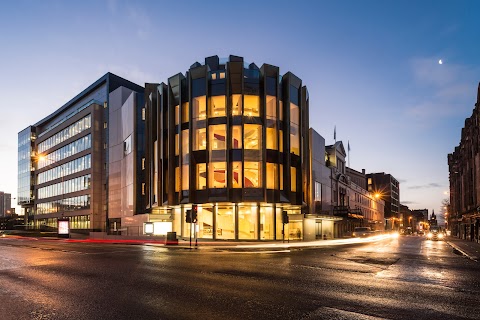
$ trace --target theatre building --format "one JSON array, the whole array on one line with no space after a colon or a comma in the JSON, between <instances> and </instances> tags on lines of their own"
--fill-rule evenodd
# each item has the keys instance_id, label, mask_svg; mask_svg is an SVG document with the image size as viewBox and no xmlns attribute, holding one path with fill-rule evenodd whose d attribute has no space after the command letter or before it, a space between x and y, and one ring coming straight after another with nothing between
<instances>
[{"instance_id":1,"label":"theatre building","mask_svg":"<svg viewBox=\"0 0 480 320\"><path fill-rule=\"evenodd\" d=\"M186 222L186 214L195 204L197 209L196 237L204 239L233 240L276 240L284 238L282 232L285 227L285 239L303 239L303 225L304 215L308 210L309 195L308 110L309 101L307 89L299 78L289 72L282 75L278 67L266 64L259 67L253 63L247 63L240 57L232 56L224 60L215 56L206 58L204 63L194 63L185 74L179 73L168 79L166 83L145 85L146 128L145 171L146 181L143 187L149 222L157 222L158 227L175 231L178 236L189 237L192 224ZM282 217L284 213L288 214L289 223L284 227Z\"/></svg>"}]
</instances>

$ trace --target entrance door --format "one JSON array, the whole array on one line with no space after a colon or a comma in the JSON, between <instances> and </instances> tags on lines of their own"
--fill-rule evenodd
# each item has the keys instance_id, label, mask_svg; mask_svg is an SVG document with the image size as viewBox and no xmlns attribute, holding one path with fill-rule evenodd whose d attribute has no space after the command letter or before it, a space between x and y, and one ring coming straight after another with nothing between
<instances>
[{"instance_id":1,"label":"entrance door","mask_svg":"<svg viewBox=\"0 0 480 320\"><path fill-rule=\"evenodd\" d=\"M315 226L315 238L318 239L323 239L323 229L322 222L320 221L316 221Z\"/></svg>"}]
</instances>

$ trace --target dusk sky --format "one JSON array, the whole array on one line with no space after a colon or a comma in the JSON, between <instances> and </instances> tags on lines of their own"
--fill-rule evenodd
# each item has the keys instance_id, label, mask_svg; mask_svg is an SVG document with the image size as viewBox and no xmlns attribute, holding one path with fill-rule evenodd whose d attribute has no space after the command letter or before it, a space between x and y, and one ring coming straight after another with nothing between
<instances>
[{"instance_id":1,"label":"dusk sky","mask_svg":"<svg viewBox=\"0 0 480 320\"><path fill-rule=\"evenodd\" d=\"M448 197L448 172L447 155L459 144L461 131L466 118L471 116L480 79L480 28L478 22L480 1L234 1L3 1L0 7L0 85L1 101L0 134L0 190L17 196L17 133L49 115L107 72L111 72L143 86L145 82L165 82L171 76L185 71L196 61L203 63L205 57L237 55L260 66L264 63L279 66L281 74L290 71L302 79L310 93L310 125L332 145L335 125L338 140L351 147L349 158L350 167L358 171L391 173L400 183L400 202L412 209L426 209L441 213L441 201Z\"/></svg>"}]
</instances>

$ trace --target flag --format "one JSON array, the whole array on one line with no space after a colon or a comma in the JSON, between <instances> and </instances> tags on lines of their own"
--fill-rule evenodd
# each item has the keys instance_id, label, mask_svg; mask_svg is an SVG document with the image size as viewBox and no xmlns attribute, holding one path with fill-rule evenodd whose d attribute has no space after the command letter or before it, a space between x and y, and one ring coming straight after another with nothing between
<instances>
[{"instance_id":1,"label":"flag","mask_svg":"<svg viewBox=\"0 0 480 320\"><path fill-rule=\"evenodd\" d=\"M336 126L334 126L334 139L336 142Z\"/></svg>"},{"instance_id":2,"label":"flag","mask_svg":"<svg viewBox=\"0 0 480 320\"><path fill-rule=\"evenodd\" d=\"M348 140L348 145L347 149L348 147L348 153L350 151L350 147L349 142Z\"/></svg>"}]
</instances>

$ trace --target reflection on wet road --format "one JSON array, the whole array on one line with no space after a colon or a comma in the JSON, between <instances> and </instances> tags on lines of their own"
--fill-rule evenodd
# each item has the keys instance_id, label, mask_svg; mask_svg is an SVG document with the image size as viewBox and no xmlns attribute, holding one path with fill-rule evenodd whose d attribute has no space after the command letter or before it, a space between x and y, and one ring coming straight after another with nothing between
<instances>
[{"instance_id":1,"label":"reflection on wet road","mask_svg":"<svg viewBox=\"0 0 480 320\"><path fill-rule=\"evenodd\" d=\"M432 242L419 237L403 237L396 239L384 239L373 242L316 248L299 248L289 251L248 251L170 249L157 246L129 245L113 245L40 240L0 239L0 301L11 301L7 304L0 304L0 319L211 319L414 319L475 319L480 310L477 297L480 293L479 264L454 254L451 247L444 241Z\"/></svg>"}]
</instances>

